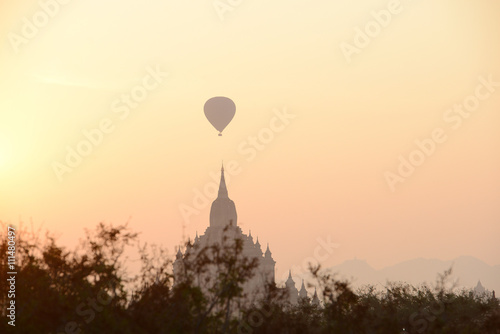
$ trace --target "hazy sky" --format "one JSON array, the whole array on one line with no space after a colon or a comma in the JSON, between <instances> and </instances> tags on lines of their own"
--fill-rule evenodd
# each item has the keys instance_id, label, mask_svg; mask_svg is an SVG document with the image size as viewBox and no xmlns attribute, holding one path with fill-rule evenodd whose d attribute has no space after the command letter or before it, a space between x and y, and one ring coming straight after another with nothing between
<instances>
[{"instance_id":1,"label":"hazy sky","mask_svg":"<svg viewBox=\"0 0 500 334\"><path fill-rule=\"evenodd\" d=\"M378 268L416 257L447 259L470 254L492 265L500 264L500 3L491 0L395 1L267 1L261 0L131 1L63 0L20 1L6 0L0 6L0 220L13 223L31 220L59 234L61 243L72 247L86 228L94 228L99 221L121 224L128 220L144 241L166 245L173 254L175 245L207 228L214 177L218 182L221 160L234 167L226 173L230 198L236 202L239 225L265 245L268 241L277 264L278 280L293 266L302 266L328 238L339 247L320 260L326 267L357 256ZM236 116L220 137L203 115L203 104L212 96L228 96L236 103ZM80 159L67 154L73 150L87 154Z\"/></svg>"}]
</instances>

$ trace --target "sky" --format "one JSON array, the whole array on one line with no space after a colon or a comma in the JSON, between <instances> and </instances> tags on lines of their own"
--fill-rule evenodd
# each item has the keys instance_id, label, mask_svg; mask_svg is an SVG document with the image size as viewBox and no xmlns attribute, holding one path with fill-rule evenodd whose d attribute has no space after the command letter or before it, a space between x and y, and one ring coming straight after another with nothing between
<instances>
[{"instance_id":1,"label":"sky","mask_svg":"<svg viewBox=\"0 0 500 334\"><path fill-rule=\"evenodd\" d=\"M128 222L144 242L164 245L173 255L176 246L208 228L210 207L224 160L229 196L236 204L239 226L269 246L276 261L278 281L313 258L327 268L353 258L363 259L377 269L418 257L448 260L464 255L474 256L490 265L500 265L500 35L500 3L488 0L399 1L211 0L180 1L98 0L63 0L20 1L6 0L0 6L0 221L15 224L32 222L55 233L62 244L72 249L87 230L102 222L121 224ZM236 105L236 115L220 137L202 112L205 101L214 96L230 97Z\"/></svg>"}]
</instances>

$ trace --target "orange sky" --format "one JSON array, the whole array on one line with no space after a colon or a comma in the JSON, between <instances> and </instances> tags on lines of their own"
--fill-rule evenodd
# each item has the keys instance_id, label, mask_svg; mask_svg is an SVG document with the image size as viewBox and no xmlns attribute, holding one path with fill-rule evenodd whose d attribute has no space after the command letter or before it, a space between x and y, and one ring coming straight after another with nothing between
<instances>
[{"instance_id":1,"label":"orange sky","mask_svg":"<svg viewBox=\"0 0 500 334\"><path fill-rule=\"evenodd\" d=\"M5 1L0 5L0 157L0 219L12 223L31 220L59 234L62 244L73 246L84 231L102 221L120 224L130 219L130 226L141 233L141 240L165 245L172 252L184 237L202 233L208 225L209 205L214 197L194 203L196 190L204 194L214 175L218 180L221 160L238 165L228 177L229 197L236 202L239 225L270 247L277 264L277 278L312 257L323 238L339 245L319 262L326 266L357 257L378 268L416 257L448 259L470 254L492 265L500 264L500 84L500 20L500 3L492 1L334 1L267 1L261 0L229 1L116 1L77 0ZM236 104L236 116L220 138L203 114L203 105L211 96L229 96ZM412 173L390 186L386 172L397 174L401 158L418 162ZM61 173L54 170L54 166L66 165L67 151L79 148L88 154ZM416 141L427 142L430 155L421 155ZM473 111L456 111L455 105L464 104ZM188 207L197 212L187 217L180 212ZM428 143L438 130L440 142ZM86 134L96 143L85 147ZM126 102L127 94L139 100Z\"/></svg>"}]
</instances>

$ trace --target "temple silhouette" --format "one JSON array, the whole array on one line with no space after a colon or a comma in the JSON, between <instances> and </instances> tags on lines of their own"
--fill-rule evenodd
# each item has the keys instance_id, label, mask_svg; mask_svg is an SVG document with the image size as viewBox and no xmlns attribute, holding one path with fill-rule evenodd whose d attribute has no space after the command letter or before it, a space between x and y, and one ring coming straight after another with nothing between
<instances>
[{"instance_id":1,"label":"temple silhouette","mask_svg":"<svg viewBox=\"0 0 500 334\"><path fill-rule=\"evenodd\" d=\"M174 282L178 281L185 269L184 264L186 254L217 244L222 244L225 237L230 240L239 239L243 241L243 245L242 256L251 259L256 258L258 261L258 265L253 276L244 284L243 289L244 293L249 296L262 296L264 291L264 286L270 283L275 284L275 267L276 261L274 260L268 243L264 253L258 239L258 236L255 243L250 231L247 236L237 224L237 215L235 203L229 198L224 176L224 168L222 165L218 195L211 205L209 225L203 234L199 236L197 232L193 244L189 243L183 255L179 247L173 266L174 272ZM309 301L308 294L303 281L300 291L295 287L295 283L292 277L291 271L289 271L289 275L284 287L288 292L288 303L295 305L302 298ZM310 302L316 305L320 305L316 290ZM213 268L209 274L215 275L216 268ZM201 286L203 277L196 283Z\"/></svg>"}]
</instances>

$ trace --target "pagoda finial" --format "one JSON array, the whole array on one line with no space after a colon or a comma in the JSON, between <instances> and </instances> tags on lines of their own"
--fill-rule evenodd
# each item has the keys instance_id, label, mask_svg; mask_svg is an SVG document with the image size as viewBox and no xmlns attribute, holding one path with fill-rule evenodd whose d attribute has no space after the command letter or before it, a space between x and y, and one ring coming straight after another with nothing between
<instances>
[{"instance_id":1,"label":"pagoda finial","mask_svg":"<svg viewBox=\"0 0 500 334\"><path fill-rule=\"evenodd\" d=\"M221 174L221 179L218 194L218 198L228 198L228 193L225 181L224 174L224 168L222 163Z\"/></svg>"}]
</instances>

